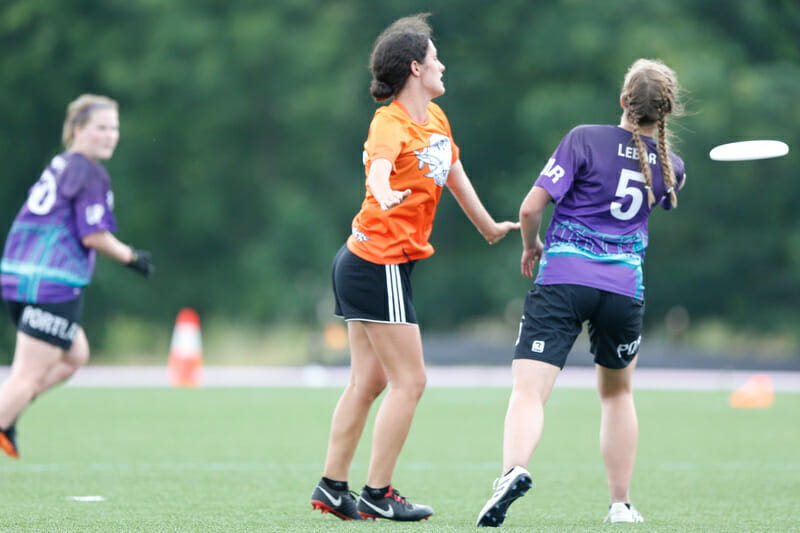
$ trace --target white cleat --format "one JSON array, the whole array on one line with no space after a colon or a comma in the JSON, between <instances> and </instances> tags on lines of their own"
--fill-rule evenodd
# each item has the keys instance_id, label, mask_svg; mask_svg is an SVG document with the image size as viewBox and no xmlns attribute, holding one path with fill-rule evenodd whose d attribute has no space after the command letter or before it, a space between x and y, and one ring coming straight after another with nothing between
<instances>
[{"instance_id":1,"label":"white cleat","mask_svg":"<svg viewBox=\"0 0 800 533\"><path fill-rule=\"evenodd\" d=\"M609 512L603 522L618 523L634 523L645 522L642 516L631 504L627 504L623 502L615 502L609 506Z\"/></svg>"},{"instance_id":2,"label":"white cleat","mask_svg":"<svg viewBox=\"0 0 800 533\"><path fill-rule=\"evenodd\" d=\"M521 466L516 466L505 475L495 480L493 487L494 493L479 513L476 525L478 527L498 527L503 523L508 507L517 499L525 494L532 487L532 479L529 472Z\"/></svg>"}]
</instances>

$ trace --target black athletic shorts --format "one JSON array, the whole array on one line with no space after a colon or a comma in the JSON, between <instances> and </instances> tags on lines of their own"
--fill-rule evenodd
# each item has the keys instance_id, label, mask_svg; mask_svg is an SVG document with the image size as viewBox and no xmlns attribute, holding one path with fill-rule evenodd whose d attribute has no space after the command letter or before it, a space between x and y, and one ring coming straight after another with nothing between
<instances>
[{"instance_id":1,"label":"black athletic shorts","mask_svg":"<svg viewBox=\"0 0 800 533\"><path fill-rule=\"evenodd\" d=\"M344 245L338 252L333 262L332 271L333 288L335 299L335 315L349 320L403 324L416 324L417 320L412 300L412 291L410 281L410 275L414 267L415 261L391 265L380 265L365 260L355 255Z\"/></svg>"},{"instance_id":2,"label":"black athletic shorts","mask_svg":"<svg viewBox=\"0 0 800 533\"><path fill-rule=\"evenodd\" d=\"M83 309L83 294L77 298L69 301L56 303L30 303L6 300L6 304L13 322L18 330L30 336L66 350L70 349L79 328Z\"/></svg>"},{"instance_id":3,"label":"black athletic shorts","mask_svg":"<svg viewBox=\"0 0 800 533\"><path fill-rule=\"evenodd\" d=\"M537 285L527 295L514 354L514 358L529 359L546 362L563 368L569 353L586 320L589 326L590 349L596 363L603 367L618 369L627 367L637 353L640 345L642 322L645 306L643 300L585 286L567 284Z\"/></svg>"}]
</instances>

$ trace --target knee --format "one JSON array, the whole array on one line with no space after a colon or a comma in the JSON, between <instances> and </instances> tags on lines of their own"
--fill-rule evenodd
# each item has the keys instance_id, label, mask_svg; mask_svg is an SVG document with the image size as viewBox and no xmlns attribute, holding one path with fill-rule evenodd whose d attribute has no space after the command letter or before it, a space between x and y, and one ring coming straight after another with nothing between
<instances>
[{"instance_id":1,"label":"knee","mask_svg":"<svg viewBox=\"0 0 800 533\"><path fill-rule=\"evenodd\" d=\"M418 397L421 397L427 385L427 377L425 373L422 373L415 385Z\"/></svg>"},{"instance_id":2,"label":"knee","mask_svg":"<svg viewBox=\"0 0 800 533\"><path fill-rule=\"evenodd\" d=\"M75 371L88 363L90 354L89 344L81 328L76 336L72 345L65 355L64 360Z\"/></svg>"},{"instance_id":3,"label":"knee","mask_svg":"<svg viewBox=\"0 0 800 533\"><path fill-rule=\"evenodd\" d=\"M631 384L618 384L614 386L601 386L599 389L599 394L601 401L605 402L608 401L614 401L627 400L628 398L632 398L633 393Z\"/></svg>"},{"instance_id":4,"label":"knee","mask_svg":"<svg viewBox=\"0 0 800 533\"><path fill-rule=\"evenodd\" d=\"M538 406L543 407L547 402L552 391L552 385L548 386L546 384L536 383L522 382L515 380L512 384L511 396L510 401L533 407Z\"/></svg>"},{"instance_id":5,"label":"knee","mask_svg":"<svg viewBox=\"0 0 800 533\"><path fill-rule=\"evenodd\" d=\"M398 385L397 388L404 391L412 400L417 401L420 399L427 385L427 377L424 372L414 376ZM395 387L393 383L393 388Z\"/></svg>"},{"instance_id":6,"label":"knee","mask_svg":"<svg viewBox=\"0 0 800 533\"><path fill-rule=\"evenodd\" d=\"M90 356L89 350L87 345L87 347L81 347L75 350L71 350L68 354L67 363L71 366L76 370L84 366L88 363Z\"/></svg>"}]
</instances>

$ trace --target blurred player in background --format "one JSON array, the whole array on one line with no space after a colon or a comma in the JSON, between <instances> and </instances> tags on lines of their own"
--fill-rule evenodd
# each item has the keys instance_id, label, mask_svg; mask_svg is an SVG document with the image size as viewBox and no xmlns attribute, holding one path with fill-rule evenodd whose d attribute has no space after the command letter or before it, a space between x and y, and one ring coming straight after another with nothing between
<instances>
[{"instance_id":1,"label":"blurred player in background","mask_svg":"<svg viewBox=\"0 0 800 533\"><path fill-rule=\"evenodd\" d=\"M526 468L543 432L544 406L574 342L586 320L597 371L601 410L600 444L607 475L611 502L607 522L640 522L644 519L630 503L629 489L634 466L638 436L638 425L632 392L632 377L639 349L644 308L643 261L648 239L648 218L655 203L668 210L677 206L676 192L685 184L684 162L668 148L667 116L680 114L679 86L674 72L659 61L639 59L627 71L619 101L623 110L620 125L585 125L574 128L563 139L521 205L520 217L523 246L521 273L531 279L536 261L541 261L533 289L527 294L512 366L513 385L505 420L502 476L495 481L494 493L478 515L477 526L501 526L509 505L529 489L533 482ZM556 203L544 245L539 236L543 212L550 202Z\"/></svg>"},{"instance_id":2,"label":"blurred player in background","mask_svg":"<svg viewBox=\"0 0 800 533\"><path fill-rule=\"evenodd\" d=\"M30 188L27 199L15 219L7 238L0 266L2 295L17 330L15 352L9 377L0 387L0 448L11 457L18 457L15 426L17 418L35 397L72 376L89 358L89 344L80 323L83 305L83 290L91 281L98 251L149 278L153 271L149 252L135 249L119 241L113 234L116 230L110 177L100 162L111 158L119 138L118 104L113 100L103 96L84 94L68 105L62 138L66 151L54 157L35 184Z\"/></svg>"},{"instance_id":3,"label":"blurred player in background","mask_svg":"<svg viewBox=\"0 0 800 533\"><path fill-rule=\"evenodd\" d=\"M311 495L312 506L347 520L378 518L402 521L426 520L434 511L428 506L409 503L392 485L393 471L427 381L420 333L412 301L410 276L416 262L435 253L429 239L441 192L446 185L477 229L490 244L501 240L510 230L519 228L518 222L496 222L484 208L463 168L447 117L432 100L445 92L442 77L445 66L438 60L426 14L398 19L378 37L371 55L371 94L377 102L394 99L374 113L365 147L366 196L352 224L352 233L333 261L333 282L337 314L347 321L351 355L351 376L333 414L323 477ZM366 483L357 501L347 486L350 466L371 406L388 384L388 389L376 416Z\"/></svg>"}]
</instances>

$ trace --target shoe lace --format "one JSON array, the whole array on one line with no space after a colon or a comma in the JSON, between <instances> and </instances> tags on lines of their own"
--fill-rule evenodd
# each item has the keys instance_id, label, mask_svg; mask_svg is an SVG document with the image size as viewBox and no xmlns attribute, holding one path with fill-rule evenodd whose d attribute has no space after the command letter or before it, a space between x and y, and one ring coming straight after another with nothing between
<instances>
[{"instance_id":1,"label":"shoe lace","mask_svg":"<svg viewBox=\"0 0 800 533\"><path fill-rule=\"evenodd\" d=\"M384 497L393 499L404 505L407 505L407 502L405 498L401 496L399 492L390 485L388 490Z\"/></svg>"}]
</instances>

